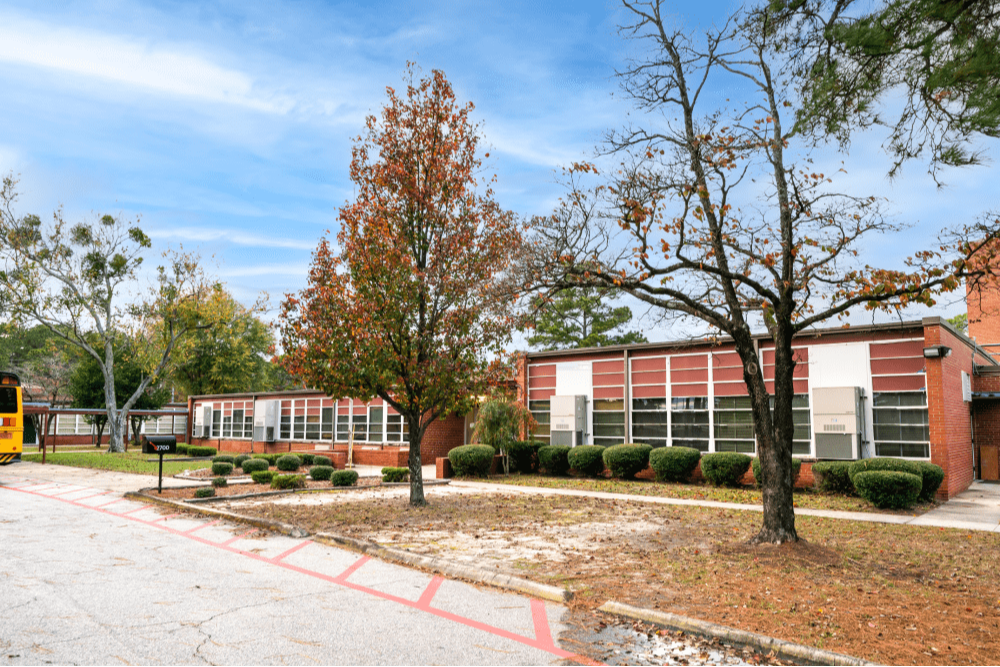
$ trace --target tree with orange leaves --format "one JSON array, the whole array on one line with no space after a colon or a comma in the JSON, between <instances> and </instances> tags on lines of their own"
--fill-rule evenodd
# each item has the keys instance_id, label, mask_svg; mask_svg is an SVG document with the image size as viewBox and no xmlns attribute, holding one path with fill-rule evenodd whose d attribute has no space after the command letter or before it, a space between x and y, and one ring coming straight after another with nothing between
<instances>
[{"instance_id":1,"label":"tree with orange leaves","mask_svg":"<svg viewBox=\"0 0 1000 667\"><path fill-rule=\"evenodd\" d=\"M503 210L494 200L490 181L479 179L478 126L469 120L472 104L459 105L444 74L437 70L416 82L410 64L405 97L387 87L388 101L379 117L368 116L365 136L356 138L350 171L357 197L341 209L336 249L324 238L314 255L307 288L297 295L286 295L280 315L286 367L294 374L331 395L369 400L377 395L404 416L409 428L410 505L425 505L419 447L430 424L452 412L462 413L502 375L498 359L518 322L514 308L516 294L508 289L507 274L522 243L523 229L511 212Z\"/></svg>"},{"instance_id":2,"label":"tree with orange leaves","mask_svg":"<svg viewBox=\"0 0 1000 667\"><path fill-rule=\"evenodd\" d=\"M606 152L626 156L617 172L599 175L593 164L577 164L568 169L568 195L552 216L538 222L540 240L533 277L549 292L586 286L610 289L630 295L667 314L701 320L714 333L730 336L742 363L762 473L763 523L753 543L780 543L798 540L793 507L793 339L810 328L862 308L896 313L910 304L932 304L937 293L955 289L968 271L966 259L984 245L943 241L936 249L917 252L898 270L862 265L858 252L873 239L905 228L886 218L881 198L836 192L829 177L810 166L809 143L799 136L794 121L798 100L788 64L772 28L755 15L741 12L700 38L663 15L664 0L621 0L631 21L620 32L647 48L619 74L624 89L650 124L631 125L607 135ZM766 381L753 329L764 329L774 345L774 381ZM748 97L744 104L729 101L730 89Z\"/></svg>"}]
</instances>

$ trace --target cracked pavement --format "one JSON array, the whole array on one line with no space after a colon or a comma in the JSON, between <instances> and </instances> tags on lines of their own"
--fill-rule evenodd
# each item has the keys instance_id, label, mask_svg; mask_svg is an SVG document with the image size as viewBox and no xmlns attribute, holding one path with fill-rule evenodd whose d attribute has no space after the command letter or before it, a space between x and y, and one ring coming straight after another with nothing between
<instances>
[{"instance_id":1,"label":"cracked pavement","mask_svg":"<svg viewBox=\"0 0 1000 667\"><path fill-rule=\"evenodd\" d=\"M553 640L564 630L565 607L444 579L306 540L254 532L246 526L187 516L164 517L172 513L122 498L119 492L102 493L92 477L75 484L65 479L49 484L17 475L17 466L0 470L0 501L3 507L0 549L0 609L5 610L0 640L0 664L544 664L572 657Z\"/></svg>"}]
</instances>

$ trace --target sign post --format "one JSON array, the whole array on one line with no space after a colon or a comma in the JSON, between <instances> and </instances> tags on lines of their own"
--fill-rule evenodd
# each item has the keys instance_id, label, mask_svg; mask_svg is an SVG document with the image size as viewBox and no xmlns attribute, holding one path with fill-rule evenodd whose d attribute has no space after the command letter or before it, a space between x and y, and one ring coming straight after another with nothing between
<instances>
[{"instance_id":1,"label":"sign post","mask_svg":"<svg viewBox=\"0 0 1000 667\"><path fill-rule=\"evenodd\" d=\"M172 454L176 453L176 436L143 436L142 443L142 450L144 454L158 454L159 458L159 471L158 492L162 494L163 455L167 454Z\"/></svg>"}]
</instances>

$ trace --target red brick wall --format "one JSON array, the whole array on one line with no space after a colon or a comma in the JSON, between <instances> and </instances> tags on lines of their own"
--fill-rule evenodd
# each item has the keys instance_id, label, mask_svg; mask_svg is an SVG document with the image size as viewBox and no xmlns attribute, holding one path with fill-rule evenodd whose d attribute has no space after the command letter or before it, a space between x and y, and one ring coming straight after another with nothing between
<instances>
[{"instance_id":1,"label":"red brick wall","mask_svg":"<svg viewBox=\"0 0 1000 667\"><path fill-rule=\"evenodd\" d=\"M980 449L984 446L1000 446L1000 399L987 399L974 402L974 419L975 439L977 451L977 462L981 461ZM980 375L973 378L973 391L982 392L1000 393L1000 374L992 374L986 375ZM978 472L982 474L981 468Z\"/></svg>"},{"instance_id":2,"label":"red brick wall","mask_svg":"<svg viewBox=\"0 0 1000 667\"><path fill-rule=\"evenodd\" d=\"M994 285L974 285L967 284L967 296L968 332L970 337L974 339L997 359L1000 360L1000 286Z\"/></svg>"},{"instance_id":3,"label":"red brick wall","mask_svg":"<svg viewBox=\"0 0 1000 667\"><path fill-rule=\"evenodd\" d=\"M421 460L424 465L435 463L436 459L440 457L446 457L449 452L456 447L464 445L465 431L465 418L454 415L450 415L444 419L440 419L431 424L425 433L421 445Z\"/></svg>"},{"instance_id":4,"label":"red brick wall","mask_svg":"<svg viewBox=\"0 0 1000 667\"><path fill-rule=\"evenodd\" d=\"M969 487L974 477L970 403L963 401L961 375L963 371L971 376L973 371L972 351L965 343L948 329L940 324L929 324L924 331L924 347L943 345L950 347L952 351L948 357L925 360L930 436L931 462L941 467L945 473L945 478L938 492L938 497L945 500Z\"/></svg>"}]
</instances>

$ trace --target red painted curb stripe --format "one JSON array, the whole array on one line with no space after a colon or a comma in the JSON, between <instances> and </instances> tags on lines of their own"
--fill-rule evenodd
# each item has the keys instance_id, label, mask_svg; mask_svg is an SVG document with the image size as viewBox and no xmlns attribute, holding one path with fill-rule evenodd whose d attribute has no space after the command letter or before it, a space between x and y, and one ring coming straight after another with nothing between
<instances>
[{"instance_id":1,"label":"red painted curb stripe","mask_svg":"<svg viewBox=\"0 0 1000 667\"><path fill-rule=\"evenodd\" d=\"M222 519L217 519L210 522L205 523L189 530L184 532L187 536L201 529L218 523Z\"/></svg>"},{"instance_id":2,"label":"red painted curb stripe","mask_svg":"<svg viewBox=\"0 0 1000 667\"><path fill-rule=\"evenodd\" d=\"M548 641L538 639L538 620L535 614L535 603L539 603L544 614L544 602L532 600L533 617L536 625L536 639L529 638L439 609L428 607L421 607L415 602L347 581L350 576L369 560L369 556L363 556L339 575L334 577L315 571L267 558L255 553L237 549L227 545L243 536L256 531L252 530L225 543L213 542L170 527L160 522L169 517L151 521L116 513L93 506L85 505L73 500L57 498L20 489L11 488L15 490L62 502L117 517L122 517L196 542L278 567L349 588L353 590L419 610L456 623L541 650L565 659L571 659L582 664L597 664L590 659L555 647L549 629L544 633ZM308 541L299 547L312 542Z\"/></svg>"},{"instance_id":3,"label":"red painted curb stripe","mask_svg":"<svg viewBox=\"0 0 1000 667\"><path fill-rule=\"evenodd\" d=\"M289 549L275 557L270 559L273 563L277 564L285 558L290 555L311 544L312 544L312 540L306 540Z\"/></svg>"},{"instance_id":4,"label":"red painted curb stripe","mask_svg":"<svg viewBox=\"0 0 1000 667\"><path fill-rule=\"evenodd\" d=\"M428 610L430 609L430 604L444 580L441 576L435 576L428 585L416 604L418 608Z\"/></svg>"},{"instance_id":5,"label":"red painted curb stripe","mask_svg":"<svg viewBox=\"0 0 1000 667\"><path fill-rule=\"evenodd\" d=\"M119 498L117 499L112 501L101 505L93 506L96 508L102 508L127 500L124 498Z\"/></svg>"}]
</instances>

